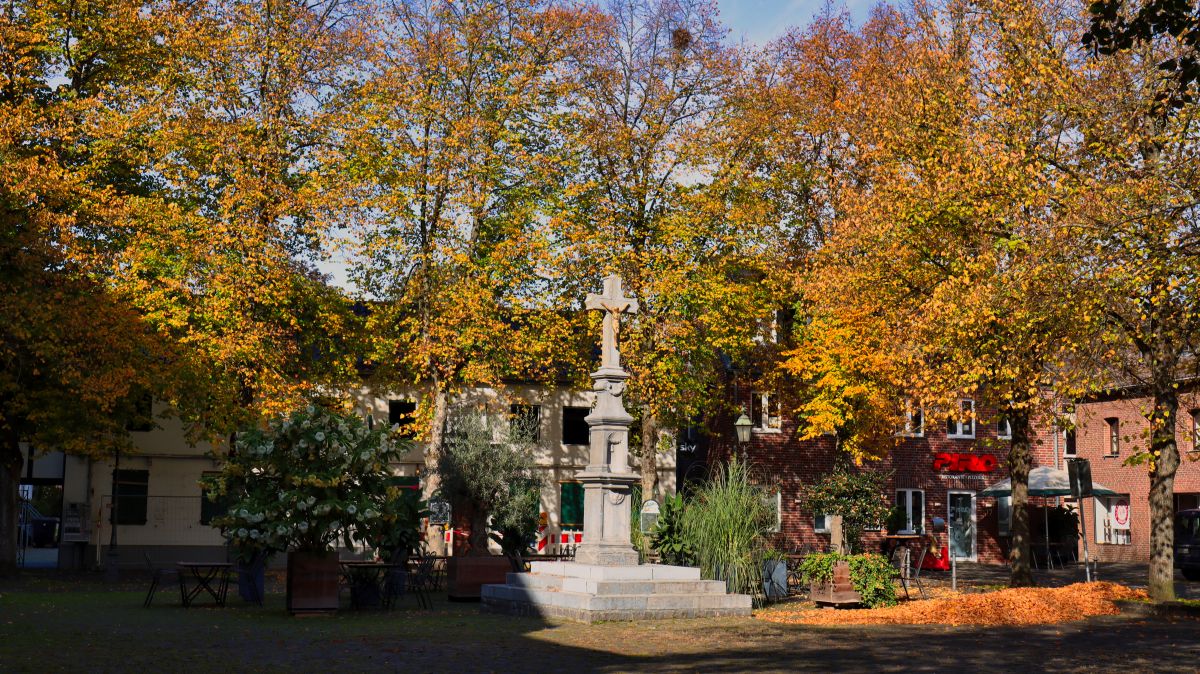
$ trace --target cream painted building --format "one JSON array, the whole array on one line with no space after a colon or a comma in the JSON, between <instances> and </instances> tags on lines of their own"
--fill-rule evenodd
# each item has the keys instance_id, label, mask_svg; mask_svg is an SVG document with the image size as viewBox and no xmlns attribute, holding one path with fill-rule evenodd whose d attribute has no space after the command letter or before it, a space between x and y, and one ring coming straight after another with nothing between
<instances>
[{"instance_id":1,"label":"cream painted building","mask_svg":"<svg viewBox=\"0 0 1200 674\"><path fill-rule=\"evenodd\" d=\"M225 559L226 553L220 532L208 524L216 508L205 499L198 481L203 474L220 470L210 444L189 444L179 420L158 418L157 428L130 432L135 451L121 456L116 482L120 498L116 531L120 563L124 567L144 567L146 554L156 563L185 559L198 561ZM452 401L452 406L488 411L491 419L507 419L514 411L537 421L536 463L545 476L541 503L546 522L542 537L552 547L566 530L573 543L582 525L582 494L573 478L587 461L587 426L584 420L595 399L591 391L512 383L501 388L481 387L465 390ZM111 517L114 476L112 459L100 461L54 454L40 458L32 467L44 475L47 465L56 467L43 482L60 481L63 490L58 566L71 568L103 566L112 534ZM363 390L356 397L360 412L376 423L405 423L419 401L417 392L384 398ZM424 473L424 447L417 443L396 468L398 474L417 478L427 499L434 486ZM658 459L660 494L673 494L676 487L676 458L672 452ZM427 546L434 550L443 550L441 529L430 529Z\"/></svg>"}]
</instances>

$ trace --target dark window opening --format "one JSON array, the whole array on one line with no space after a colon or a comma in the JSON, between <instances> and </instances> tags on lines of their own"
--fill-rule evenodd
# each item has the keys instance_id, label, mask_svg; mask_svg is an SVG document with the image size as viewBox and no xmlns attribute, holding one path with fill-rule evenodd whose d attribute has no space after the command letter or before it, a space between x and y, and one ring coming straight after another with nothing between
<instances>
[{"instance_id":1,"label":"dark window opening","mask_svg":"<svg viewBox=\"0 0 1200 674\"><path fill-rule=\"evenodd\" d=\"M116 524L123 525L145 525L147 520L148 482L149 470L117 470L115 478L115 500Z\"/></svg>"},{"instance_id":2,"label":"dark window opening","mask_svg":"<svg viewBox=\"0 0 1200 674\"><path fill-rule=\"evenodd\" d=\"M534 442L540 442L540 420L541 406L515 403L510 405L510 422L514 431L524 439Z\"/></svg>"},{"instance_id":3,"label":"dark window opening","mask_svg":"<svg viewBox=\"0 0 1200 674\"><path fill-rule=\"evenodd\" d=\"M412 426L415 424L415 414L417 406L416 402L409 400L388 400L388 418L389 427L397 427L403 437L413 437L413 432Z\"/></svg>"},{"instance_id":4,"label":"dark window opening","mask_svg":"<svg viewBox=\"0 0 1200 674\"><path fill-rule=\"evenodd\" d=\"M587 407L564 407L562 414L562 443L568 445L585 445L589 443L589 430L586 418L590 411Z\"/></svg>"}]
</instances>

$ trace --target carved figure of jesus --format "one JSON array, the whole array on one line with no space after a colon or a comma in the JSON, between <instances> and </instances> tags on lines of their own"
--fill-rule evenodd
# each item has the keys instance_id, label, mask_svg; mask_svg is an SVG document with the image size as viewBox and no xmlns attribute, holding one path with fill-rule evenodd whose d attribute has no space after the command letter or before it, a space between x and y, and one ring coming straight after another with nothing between
<instances>
[{"instance_id":1,"label":"carved figure of jesus","mask_svg":"<svg viewBox=\"0 0 1200 674\"><path fill-rule=\"evenodd\" d=\"M592 293L587 296L584 306L590 310L604 311L602 334L602 352L601 367L620 368L619 340L620 322L620 313L636 314L639 308L636 300L624 296L620 277L615 275L607 276L604 282L604 293L600 295Z\"/></svg>"}]
</instances>

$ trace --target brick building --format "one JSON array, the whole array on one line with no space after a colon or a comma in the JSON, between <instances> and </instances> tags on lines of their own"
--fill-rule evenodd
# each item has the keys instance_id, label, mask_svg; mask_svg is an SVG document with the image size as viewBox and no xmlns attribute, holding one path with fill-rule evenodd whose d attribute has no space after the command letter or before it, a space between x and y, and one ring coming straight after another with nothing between
<instances>
[{"instance_id":1,"label":"brick building","mask_svg":"<svg viewBox=\"0 0 1200 674\"><path fill-rule=\"evenodd\" d=\"M951 533L938 534L944 544L952 542L959 559L1001 564L1007 553L1010 500L980 497L978 491L1009 476L1005 466L1009 445L1009 429L991 409L976 409L973 400L963 398L964 416L975 419L967 422L925 421L919 411L911 415L897 446L885 459L864 465L862 469L892 472L887 485L891 504L903 506L912 531L930 531L935 516L949 522ZM822 514L808 511L801 497L803 485L817 482L844 458L832 435L804 441L798 440L796 421L780 414L768 397L754 392L743 402L754 423L750 441L739 451L778 488L780 520L777 545L785 550L808 546L826 547L831 543L827 520ZM1046 431L1047 423L1035 429L1033 441L1035 465L1061 466L1066 446L1074 440L1065 434ZM732 418L719 421L710 447L701 448L708 465L728 456L733 447ZM1031 520L1035 537L1040 536L1041 506L1058 504L1051 500L1032 499ZM864 542L869 549L881 544L883 532L869 533Z\"/></svg>"},{"instance_id":2,"label":"brick building","mask_svg":"<svg viewBox=\"0 0 1200 674\"><path fill-rule=\"evenodd\" d=\"M1090 556L1103 561L1148 561L1149 555L1150 511L1148 501L1150 483L1147 465L1128 466L1124 463L1132 454L1147 447L1149 398L1112 397L1076 404L1077 441L1070 456L1089 459L1093 480L1117 492L1119 496L1085 499ZM1176 434L1181 460L1174 484L1176 510L1200 507L1200 453L1196 444L1197 424L1200 419L1200 393L1194 390L1181 394Z\"/></svg>"}]
</instances>

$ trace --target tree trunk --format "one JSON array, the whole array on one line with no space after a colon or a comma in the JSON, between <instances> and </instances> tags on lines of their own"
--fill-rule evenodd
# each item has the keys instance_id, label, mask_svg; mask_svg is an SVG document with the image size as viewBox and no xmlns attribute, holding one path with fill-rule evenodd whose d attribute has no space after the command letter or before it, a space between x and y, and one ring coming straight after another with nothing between
<instances>
[{"instance_id":1,"label":"tree trunk","mask_svg":"<svg viewBox=\"0 0 1200 674\"><path fill-rule=\"evenodd\" d=\"M1008 460L1011 488L1011 544L1009 555L1011 587L1025 587L1035 585L1031 567L1030 522L1028 510L1028 484L1032 461L1030 441L1030 419L1028 411L1020 410L1005 413L1011 425L1012 436Z\"/></svg>"},{"instance_id":2,"label":"tree trunk","mask_svg":"<svg viewBox=\"0 0 1200 674\"><path fill-rule=\"evenodd\" d=\"M1151 516L1148 591L1151 598L1157 601L1171 601L1175 599L1173 558L1174 530L1173 482L1180 460L1175 434L1178 406L1178 397L1175 389L1168 385L1160 393L1156 393L1153 400L1149 505Z\"/></svg>"},{"instance_id":3,"label":"tree trunk","mask_svg":"<svg viewBox=\"0 0 1200 674\"><path fill-rule=\"evenodd\" d=\"M425 470L426 482L430 487L434 486L430 480L436 473L438 461L442 453L446 423L448 415L448 394L439 383L435 383L433 397L434 406L429 433L429 438L425 452Z\"/></svg>"},{"instance_id":4,"label":"tree trunk","mask_svg":"<svg viewBox=\"0 0 1200 674\"><path fill-rule=\"evenodd\" d=\"M656 416L649 412L645 412L642 421L641 492L643 501L657 498L657 485L658 481L657 464L658 425ZM638 512L641 508L641 504L637 504Z\"/></svg>"},{"instance_id":5,"label":"tree trunk","mask_svg":"<svg viewBox=\"0 0 1200 674\"><path fill-rule=\"evenodd\" d=\"M472 507L470 517L470 530L468 540L469 546L468 555L473 557L484 556L489 556L488 513L481 508Z\"/></svg>"},{"instance_id":6,"label":"tree trunk","mask_svg":"<svg viewBox=\"0 0 1200 674\"><path fill-rule=\"evenodd\" d=\"M18 519L18 497L20 476L24 461L20 450L19 439L15 433L6 433L4 439L4 443L0 450L0 577L11 577L17 573Z\"/></svg>"}]
</instances>

